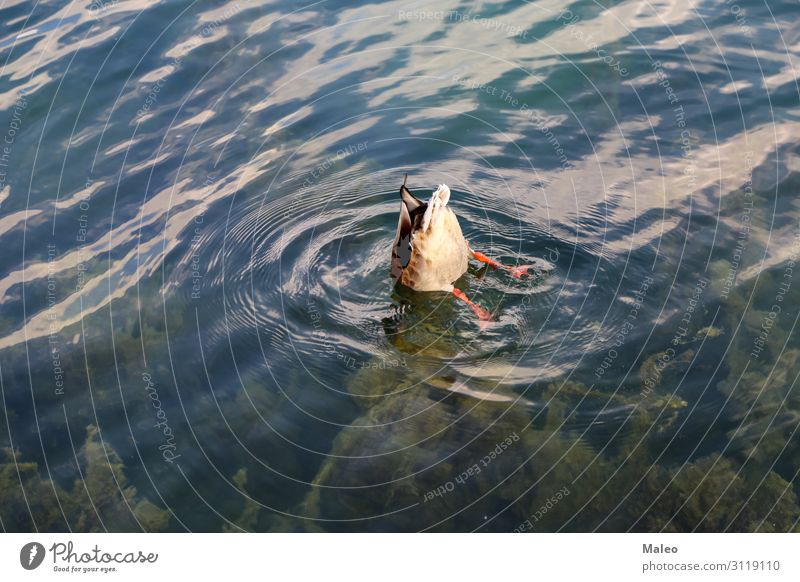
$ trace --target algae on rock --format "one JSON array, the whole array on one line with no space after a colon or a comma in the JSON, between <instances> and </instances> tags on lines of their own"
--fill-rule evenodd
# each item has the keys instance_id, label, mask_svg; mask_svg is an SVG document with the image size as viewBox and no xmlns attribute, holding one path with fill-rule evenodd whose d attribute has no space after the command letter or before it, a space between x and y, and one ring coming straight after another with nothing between
<instances>
[{"instance_id":1,"label":"algae on rock","mask_svg":"<svg viewBox=\"0 0 800 582\"><path fill-rule=\"evenodd\" d=\"M6 531L36 531L45 532L68 531L92 532L113 531L161 531L167 528L169 521L169 512L159 508L139 494L136 488L129 484L119 457L109 444L102 441L96 427L88 426L86 441L79 454L79 472L70 489L65 489L56 482L41 477L36 463L18 461L19 454L6 450L8 461L0 466L0 513Z\"/></svg>"}]
</instances>

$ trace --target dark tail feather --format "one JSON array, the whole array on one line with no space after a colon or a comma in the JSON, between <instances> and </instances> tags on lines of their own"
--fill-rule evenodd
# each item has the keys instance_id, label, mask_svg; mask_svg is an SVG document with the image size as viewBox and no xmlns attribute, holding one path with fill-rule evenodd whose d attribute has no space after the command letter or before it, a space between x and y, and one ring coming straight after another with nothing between
<instances>
[{"instance_id":1,"label":"dark tail feather","mask_svg":"<svg viewBox=\"0 0 800 582\"><path fill-rule=\"evenodd\" d=\"M408 174L405 174L403 184L400 189L401 198L407 209L410 214L419 208L425 206L424 202L418 199L410 192L406 186Z\"/></svg>"}]
</instances>

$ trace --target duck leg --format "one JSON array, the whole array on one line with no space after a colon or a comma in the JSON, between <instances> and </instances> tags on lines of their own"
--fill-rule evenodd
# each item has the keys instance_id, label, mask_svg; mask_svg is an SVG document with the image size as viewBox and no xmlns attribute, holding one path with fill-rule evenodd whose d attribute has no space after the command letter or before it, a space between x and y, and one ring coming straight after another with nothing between
<instances>
[{"instance_id":1,"label":"duck leg","mask_svg":"<svg viewBox=\"0 0 800 582\"><path fill-rule=\"evenodd\" d=\"M488 257L480 252L470 249L473 258L488 265L493 269L501 268L507 270L513 277L520 278L529 274L531 266L527 265L512 267L506 266Z\"/></svg>"},{"instance_id":2,"label":"duck leg","mask_svg":"<svg viewBox=\"0 0 800 582\"><path fill-rule=\"evenodd\" d=\"M492 321L492 315L489 311L473 302L460 290L454 287L452 290L453 295L457 298L465 302L469 306L479 319L481 322Z\"/></svg>"}]
</instances>

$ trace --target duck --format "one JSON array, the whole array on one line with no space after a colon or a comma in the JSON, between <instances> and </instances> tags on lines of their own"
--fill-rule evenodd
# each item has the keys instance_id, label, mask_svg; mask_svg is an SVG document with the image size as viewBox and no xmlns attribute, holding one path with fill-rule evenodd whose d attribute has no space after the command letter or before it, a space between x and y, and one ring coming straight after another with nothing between
<instances>
[{"instance_id":1,"label":"duck","mask_svg":"<svg viewBox=\"0 0 800 582\"><path fill-rule=\"evenodd\" d=\"M505 269L514 277L521 278L529 274L530 266L506 266L471 248L463 234L457 216L448 205L452 193L446 184L440 184L426 203L411 193L407 186L408 175L406 174L400 190L401 205L397 228L392 248L391 277L396 283L421 292L448 292L468 305L481 321L489 321L493 318L490 312L470 300L463 291L455 287L454 283L466 273L471 259L487 264L492 269Z\"/></svg>"}]
</instances>

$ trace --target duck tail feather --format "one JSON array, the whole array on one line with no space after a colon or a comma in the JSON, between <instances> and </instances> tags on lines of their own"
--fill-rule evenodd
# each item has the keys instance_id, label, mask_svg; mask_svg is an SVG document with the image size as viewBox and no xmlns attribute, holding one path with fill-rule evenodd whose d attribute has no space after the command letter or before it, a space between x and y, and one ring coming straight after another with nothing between
<instances>
[{"instance_id":1,"label":"duck tail feather","mask_svg":"<svg viewBox=\"0 0 800 582\"><path fill-rule=\"evenodd\" d=\"M404 182L400 189L401 198L405 206L409 213L412 213L419 208L427 204L414 196L406 186L406 182L404 179Z\"/></svg>"}]
</instances>

